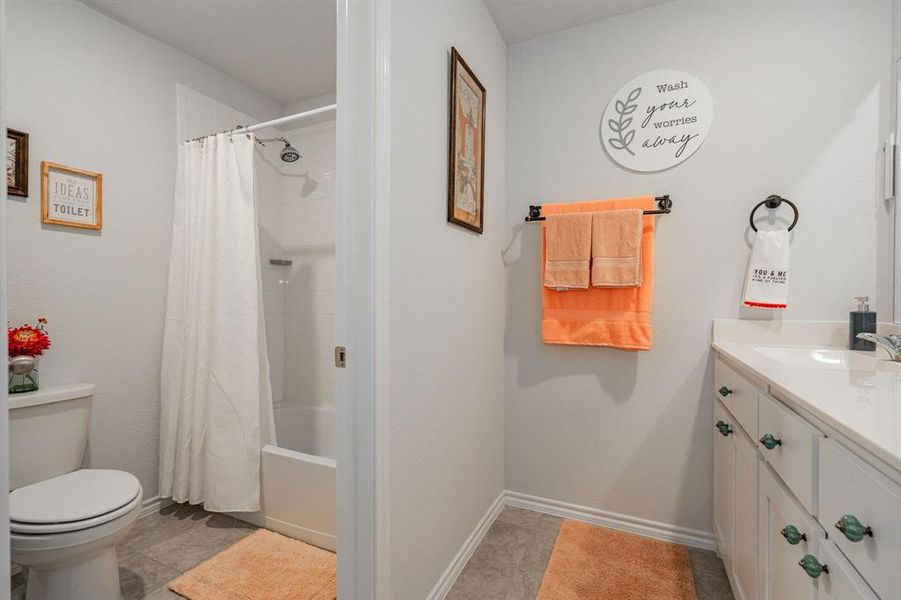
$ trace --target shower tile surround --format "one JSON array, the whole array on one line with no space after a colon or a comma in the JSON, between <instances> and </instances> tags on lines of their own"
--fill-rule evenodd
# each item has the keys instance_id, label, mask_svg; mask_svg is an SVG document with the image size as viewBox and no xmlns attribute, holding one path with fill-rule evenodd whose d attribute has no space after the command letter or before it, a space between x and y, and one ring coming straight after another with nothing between
<instances>
[{"instance_id":1,"label":"shower tile surround","mask_svg":"<svg viewBox=\"0 0 901 600\"><path fill-rule=\"evenodd\" d=\"M334 376L332 362L334 339L335 275L334 216L335 123L331 121L258 137L286 136L304 157L295 163L283 163L278 158L281 142L270 142L260 151L264 158L258 166L259 184L261 255L267 340L274 406L307 406L334 407ZM271 265L271 259L291 260L291 266Z\"/></svg>"}]
</instances>

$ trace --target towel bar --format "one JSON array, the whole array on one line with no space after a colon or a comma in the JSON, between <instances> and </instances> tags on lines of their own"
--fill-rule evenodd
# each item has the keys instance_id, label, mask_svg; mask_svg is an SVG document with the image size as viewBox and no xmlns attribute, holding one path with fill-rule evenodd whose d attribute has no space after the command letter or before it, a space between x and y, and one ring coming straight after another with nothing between
<instances>
[{"instance_id":1,"label":"towel bar","mask_svg":"<svg viewBox=\"0 0 901 600\"><path fill-rule=\"evenodd\" d=\"M658 204L658 210L653 210L643 211L643 214L647 215L662 214L669 214L672 210L672 201L668 195L654 197ZM546 217L541 216L541 205L530 205L529 210L529 214L525 218L525 222L540 221L546 220Z\"/></svg>"}]
</instances>

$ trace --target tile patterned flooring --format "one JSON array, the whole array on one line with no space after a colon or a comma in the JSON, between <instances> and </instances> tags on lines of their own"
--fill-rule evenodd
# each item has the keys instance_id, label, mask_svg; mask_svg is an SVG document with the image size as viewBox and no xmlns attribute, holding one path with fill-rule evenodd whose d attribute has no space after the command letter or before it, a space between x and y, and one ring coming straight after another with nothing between
<instances>
[{"instance_id":1,"label":"tile patterned flooring","mask_svg":"<svg viewBox=\"0 0 901 600\"><path fill-rule=\"evenodd\" d=\"M173 505L139 520L119 547L120 576L124 600L184 600L167 589L167 583L251 533L256 527L225 515L209 513L197 507L186 505ZM508 506L501 513L469 561L448 595L446 600L531 600L535 598L554 545L561 522L560 518ZM721 561L713 552L689 548L698 600L734 600Z\"/></svg>"},{"instance_id":2,"label":"tile patterned flooring","mask_svg":"<svg viewBox=\"0 0 901 600\"><path fill-rule=\"evenodd\" d=\"M530 600L535 598L552 551L561 522L560 518L518 508L507 507L501 513L476 550L447 596L447 600ZM734 600L721 560L713 552L688 548L698 600Z\"/></svg>"},{"instance_id":3,"label":"tile patterned flooring","mask_svg":"<svg viewBox=\"0 0 901 600\"><path fill-rule=\"evenodd\" d=\"M180 596L168 590L167 583L256 530L254 526L225 515L209 513L196 506L184 505L171 505L152 515L139 519L118 548L120 579L124 600L184 600Z\"/></svg>"}]
</instances>

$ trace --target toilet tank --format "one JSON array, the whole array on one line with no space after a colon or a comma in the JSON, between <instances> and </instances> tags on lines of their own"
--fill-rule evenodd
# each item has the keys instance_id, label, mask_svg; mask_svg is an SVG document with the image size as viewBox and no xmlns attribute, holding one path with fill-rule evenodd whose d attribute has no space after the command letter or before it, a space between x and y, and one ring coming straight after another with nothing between
<instances>
[{"instance_id":1,"label":"toilet tank","mask_svg":"<svg viewBox=\"0 0 901 600\"><path fill-rule=\"evenodd\" d=\"M10 490L25 486L76 470L81 467L88 438L91 406L94 389L93 384L69 384L65 385L48 386L35 392L9 395L10 479Z\"/></svg>"}]
</instances>

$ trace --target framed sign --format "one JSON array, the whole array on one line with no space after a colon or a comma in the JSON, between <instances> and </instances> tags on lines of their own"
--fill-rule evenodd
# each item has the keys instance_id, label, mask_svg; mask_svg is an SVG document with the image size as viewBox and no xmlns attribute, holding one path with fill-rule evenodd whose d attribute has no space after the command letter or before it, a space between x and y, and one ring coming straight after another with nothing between
<instances>
[{"instance_id":1,"label":"framed sign","mask_svg":"<svg viewBox=\"0 0 901 600\"><path fill-rule=\"evenodd\" d=\"M43 223L98 230L102 228L102 174L44 161L41 164L41 202Z\"/></svg>"},{"instance_id":2,"label":"framed sign","mask_svg":"<svg viewBox=\"0 0 901 600\"><path fill-rule=\"evenodd\" d=\"M28 145L29 137L27 133L7 128L6 162L7 194L28 197Z\"/></svg>"},{"instance_id":3,"label":"framed sign","mask_svg":"<svg viewBox=\"0 0 901 600\"><path fill-rule=\"evenodd\" d=\"M609 101L600 123L601 141L608 155L618 164L632 171L645 172L661 171L677 165L691 156L703 143L709 131L713 116L713 103L706 86L690 73L674 70L658 70L643 74L624 85Z\"/></svg>"},{"instance_id":4,"label":"framed sign","mask_svg":"<svg viewBox=\"0 0 901 600\"><path fill-rule=\"evenodd\" d=\"M456 49L451 48L451 85L449 131L448 220L482 234L483 229L485 142L485 123L486 91Z\"/></svg>"}]
</instances>

